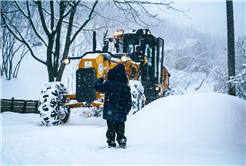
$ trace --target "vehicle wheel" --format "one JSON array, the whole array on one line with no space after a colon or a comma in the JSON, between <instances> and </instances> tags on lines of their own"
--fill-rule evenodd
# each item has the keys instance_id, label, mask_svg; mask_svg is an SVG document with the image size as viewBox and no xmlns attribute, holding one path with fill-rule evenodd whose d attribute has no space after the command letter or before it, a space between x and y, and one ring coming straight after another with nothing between
<instances>
[{"instance_id":1,"label":"vehicle wheel","mask_svg":"<svg viewBox=\"0 0 246 166\"><path fill-rule=\"evenodd\" d=\"M132 108L130 112L132 112L134 114L144 107L145 105L146 98L144 94L144 89L141 83L141 82L133 80L130 80L129 83L130 88L131 88L132 104Z\"/></svg>"},{"instance_id":2,"label":"vehicle wheel","mask_svg":"<svg viewBox=\"0 0 246 166\"><path fill-rule=\"evenodd\" d=\"M41 121L42 124L48 126L54 125L58 125L66 123L68 120L70 112L70 109L65 107L65 106L66 99L65 94L67 94L67 91L65 87L62 83L58 82L51 82L47 84L46 85L43 89L42 89L40 97L40 104L39 109Z\"/></svg>"},{"instance_id":3,"label":"vehicle wheel","mask_svg":"<svg viewBox=\"0 0 246 166\"><path fill-rule=\"evenodd\" d=\"M163 96L165 97L175 95L175 91L170 88L168 88L164 90Z\"/></svg>"}]
</instances>

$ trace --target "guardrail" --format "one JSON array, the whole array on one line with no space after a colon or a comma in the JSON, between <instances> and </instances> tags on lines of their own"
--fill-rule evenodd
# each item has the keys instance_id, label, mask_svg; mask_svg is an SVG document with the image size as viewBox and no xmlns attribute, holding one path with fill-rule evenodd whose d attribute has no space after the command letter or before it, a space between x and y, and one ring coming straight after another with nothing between
<instances>
[{"instance_id":1,"label":"guardrail","mask_svg":"<svg viewBox=\"0 0 246 166\"><path fill-rule=\"evenodd\" d=\"M1 112L9 111L21 113L39 113L38 109L39 103L39 101L37 100L17 100L13 98L11 99L1 99Z\"/></svg>"}]
</instances>

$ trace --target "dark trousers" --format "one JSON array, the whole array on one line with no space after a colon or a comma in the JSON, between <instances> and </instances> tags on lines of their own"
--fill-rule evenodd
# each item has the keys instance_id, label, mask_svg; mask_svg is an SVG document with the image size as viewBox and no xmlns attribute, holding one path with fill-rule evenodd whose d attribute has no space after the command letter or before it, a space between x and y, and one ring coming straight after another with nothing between
<instances>
[{"instance_id":1,"label":"dark trousers","mask_svg":"<svg viewBox=\"0 0 246 166\"><path fill-rule=\"evenodd\" d=\"M127 139L126 138L124 134L125 132L125 122L112 121L108 120L107 119L107 124L108 130L107 128L106 136L108 140L107 139L107 143L112 143L110 142L115 141L115 137L117 133L116 141L117 140L119 144L124 143L125 143Z\"/></svg>"}]
</instances>

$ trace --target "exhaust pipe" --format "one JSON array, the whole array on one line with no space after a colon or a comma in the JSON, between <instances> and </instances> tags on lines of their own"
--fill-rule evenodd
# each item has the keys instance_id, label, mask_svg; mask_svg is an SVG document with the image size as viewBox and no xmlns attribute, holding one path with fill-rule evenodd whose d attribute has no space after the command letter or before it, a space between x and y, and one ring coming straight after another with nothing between
<instances>
[{"instance_id":1,"label":"exhaust pipe","mask_svg":"<svg viewBox=\"0 0 246 166\"><path fill-rule=\"evenodd\" d=\"M93 31L93 51L96 51L96 31Z\"/></svg>"}]
</instances>

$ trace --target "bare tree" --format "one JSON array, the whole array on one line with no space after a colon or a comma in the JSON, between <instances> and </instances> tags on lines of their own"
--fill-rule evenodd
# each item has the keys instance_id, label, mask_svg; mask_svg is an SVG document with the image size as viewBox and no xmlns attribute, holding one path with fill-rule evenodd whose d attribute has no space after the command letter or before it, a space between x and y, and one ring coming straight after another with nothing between
<instances>
[{"instance_id":1,"label":"bare tree","mask_svg":"<svg viewBox=\"0 0 246 166\"><path fill-rule=\"evenodd\" d=\"M14 8L1 10L2 19L7 28L15 37L19 41L25 45L34 59L47 66L49 81L61 81L65 66L61 61L69 56L71 44L75 41L79 34L88 31L96 30L107 27L113 27L116 25L124 24L127 20L141 25L149 26L149 21L143 18L144 15L157 21L161 21L157 14L153 14L150 10L151 5L155 5L163 12L167 12L168 10L179 11L171 6L171 2L136 1L121 0L103 1L99 3L99 0L91 1L70 0L64 1L39 1L35 0L31 1L25 0L27 1L14 1ZM26 19L22 22L28 24L32 28L27 28L27 31L30 37L25 36L16 23L16 20L11 20L10 17L14 14L19 14ZM47 54L43 56L41 51L37 51L39 45L39 49L45 49ZM101 19L105 22L96 22ZM115 13L110 13L115 10Z\"/></svg>"},{"instance_id":2,"label":"bare tree","mask_svg":"<svg viewBox=\"0 0 246 166\"><path fill-rule=\"evenodd\" d=\"M3 39L1 43L2 44L1 48L2 46L1 52L2 50L2 57L1 72L1 76L3 76L5 74L7 80L9 80L12 78L10 77L16 78L20 67L20 64L22 60L29 50L26 50L24 44L15 44L17 43L16 39L11 33L7 32L5 28L3 28L2 31L2 39ZM14 56L17 60L18 59L16 63L12 61L14 61ZM17 51L20 54L16 55ZM18 46L18 47L15 46L19 45Z\"/></svg>"},{"instance_id":3,"label":"bare tree","mask_svg":"<svg viewBox=\"0 0 246 166\"><path fill-rule=\"evenodd\" d=\"M246 36L241 36L243 37L239 37L237 44L237 46L239 49L239 54L238 52L239 55L237 56L242 56L246 57Z\"/></svg>"},{"instance_id":4,"label":"bare tree","mask_svg":"<svg viewBox=\"0 0 246 166\"><path fill-rule=\"evenodd\" d=\"M165 28L158 30L161 31L165 40L165 65L169 71L171 75L171 82L172 88L176 88L184 90L191 87L191 85L195 85L198 87L194 90L197 90L203 86L207 82L213 82L214 87L215 91L217 91L225 93L224 89L228 90L226 70L227 70L227 58L226 41L224 36L213 35L208 33L203 33L193 28L186 28L175 26L176 27L171 26L171 27L166 26Z\"/></svg>"},{"instance_id":5,"label":"bare tree","mask_svg":"<svg viewBox=\"0 0 246 166\"><path fill-rule=\"evenodd\" d=\"M237 50L237 58L239 62L239 64L237 64L238 68L238 74L231 80L229 81L231 82L235 85L237 94L237 96L241 98L246 99L246 36L241 36L243 37L239 37L237 44L236 42Z\"/></svg>"},{"instance_id":6,"label":"bare tree","mask_svg":"<svg viewBox=\"0 0 246 166\"><path fill-rule=\"evenodd\" d=\"M13 77L14 78L16 78L19 70L21 61L28 51L22 43L18 42L16 38L9 32L4 23L1 23L1 47L2 55L1 72L1 76L3 76L5 74L7 80L9 80ZM1 6L3 8L1 9L8 8L12 8L12 2L8 2ZM13 14L11 18L9 19L13 20L13 18L18 18L19 22L19 24L22 20L22 19L19 15ZM19 29L23 29L23 27L18 25ZM18 56L17 54L18 52Z\"/></svg>"}]
</instances>

